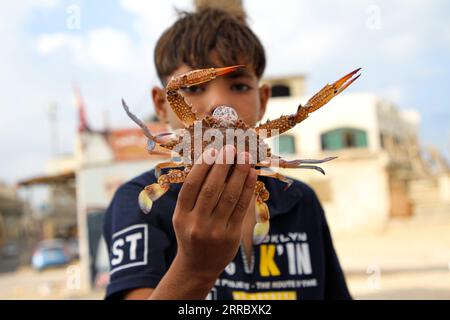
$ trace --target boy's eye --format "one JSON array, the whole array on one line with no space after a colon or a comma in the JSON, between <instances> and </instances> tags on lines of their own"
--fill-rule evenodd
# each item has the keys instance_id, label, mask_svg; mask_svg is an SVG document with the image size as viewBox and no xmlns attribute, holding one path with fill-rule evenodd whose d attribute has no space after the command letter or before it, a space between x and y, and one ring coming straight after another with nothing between
<instances>
[{"instance_id":1,"label":"boy's eye","mask_svg":"<svg viewBox=\"0 0 450 320\"><path fill-rule=\"evenodd\" d=\"M199 85L192 85L194 86L186 87L181 88L182 91L189 94L193 94L200 93L204 91L204 87Z\"/></svg>"},{"instance_id":2,"label":"boy's eye","mask_svg":"<svg viewBox=\"0 0 450 320\"><path fill-rule=\"evenodd\" d=\"M234 84L231 86L232 90L240 92L245 92L250 90L252 88L246 84L242 83L237 83L239 84Z\"/></svg>"}]
</instances>

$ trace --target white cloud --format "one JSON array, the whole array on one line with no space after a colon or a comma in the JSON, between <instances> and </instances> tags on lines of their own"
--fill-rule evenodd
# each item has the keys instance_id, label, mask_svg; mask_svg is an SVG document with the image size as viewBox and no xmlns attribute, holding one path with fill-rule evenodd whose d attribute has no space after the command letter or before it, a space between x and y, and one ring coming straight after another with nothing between
<instances>
[{"instance_id":1,"label":"white cloud","mask_svg":"<svg viewBox=\"0 0 450 320\"><path fill-rule=\"evenodd\" d=\"M192 0L159 1L156 6L154 1L131 0L121 0L120 3L123 9L135 15L137 19L134 23L134 26L137 32L141 35L141 40L145 42L150 41L155 42L161 33L167 28L176 20L177 16L175 9L186 10L192 9Z\"/></svg>"},{"instance_id":2,"label":"white cloud","mask_svg":"<svg viewBox=\"0 0 450 320\"><path fill-rule=\"evenodd\" d=\"M109 28L91 30L85 37L64 33L46 34L39 37L36 42L36 48L39 53L46 55L57 53L62 50L66 50L76 63L89 67L100 67L112 71L128 71L137 67L141 61L139 54L140 51L130 39L126 33Z\"/></svg>"},{"instance_id":3,"label":"white cloud","mask_svg":"<svg viewBox=\"0 0 450 320\"><path fill-rule=\"evenodd\" d=\"M422 42L421 42L417 33L405 33L403 34L395 35L388 38L384 41L384 49L386 53L396 58L402 59L409 58L407 59L415 58L419 54L423 47Z\"/></svg>"},{"instance_id":4,"label":"white cloud","mask_svg":"<svg viewBox=\"0 0 450 320\"><path fill-rule=\"evenodd\" d=\"M100 30L95 30L89 33L87 44L87 50L93 63L95 63L111 70L127 70L134 69L139 62L135 54L137 49L130 39L125 33L111 29L98 29Z\"/></svg>"},{"instance_id":5,"label":"white cloud","mask_svg":"<svg viewBox=\"0 0 450 320\"><path fill-rule=\"evenodd\" d=\"M43 35L38 38L36 42L36 48L39 53L44 54L50 54L62 48L68 48L74 51L81 51L83 47L83 40L79 37L70 35L66 33L58 33L54 34L49 34Z\"/></svg>"}]
</instances>

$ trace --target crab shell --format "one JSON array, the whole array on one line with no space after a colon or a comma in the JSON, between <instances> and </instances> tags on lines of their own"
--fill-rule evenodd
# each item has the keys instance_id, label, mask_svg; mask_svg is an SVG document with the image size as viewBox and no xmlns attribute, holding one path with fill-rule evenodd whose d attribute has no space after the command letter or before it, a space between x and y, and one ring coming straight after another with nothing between
<instances>
[{"instance_id":1,"label":"crab shell","mask_svg":"<svg viewBox=\"0 0 450 320\"><path fill-rule=\"evenodd\" d=\"M162 144L161 147L172 148L176 145L188 144L183 147L175 151L183 158L183 162L191 164L201 156L201 152L213 148L218 150L227 144L233 143L238 153L245 151L252 155L252 166L271 157L271 150L267 143L263 141L255 130L247 125L239 118L235 109L229 106L220 106L215 108L213 114L207 116L202 120L198 120L192 125L178 132L176 141L169 144ZM197 151L195 147L197 142L195 141L201 141L202 147ZM185 129L188 133L187 137L183 135ZM184 154L185 150L190 150L190 154ZM186 141L186 137L191 139ZM241 139L243 135L245 140Z\"/></svg>"}]
</instances>

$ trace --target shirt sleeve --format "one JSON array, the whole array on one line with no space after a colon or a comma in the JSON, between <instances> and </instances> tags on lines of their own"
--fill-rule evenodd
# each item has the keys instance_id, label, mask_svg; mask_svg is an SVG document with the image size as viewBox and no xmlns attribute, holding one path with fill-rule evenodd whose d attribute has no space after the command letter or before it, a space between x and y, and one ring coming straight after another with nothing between
<instances>
[{"instance_id":1,"label":"shirt sleeve","mask_svg":"<svg viewBox=\"0 0 450 320\"><path fill-rule=\"evenodd\" d=\"M315 195L315 205L317 210L318 210L321 221L321 225L322 231L325 260L325 299L330 300L348 300L352 299L346 283L345 276L339 262L333 243L329 227L322 207L319 201Z\"/></svg>"},{"instance_id":2,"label":"shirt sleeve","mask_svg":"<svg viewBox=\"0 0 450 320\"><path fill-rule=\"evenodd\" d=\"M103 228L104 237L108 248L110 267L110 280L106 294L106 299L117 298L122 298L124 292L131 289L140 288L155 288L167 270L166 251L170 244L169 240L165 232L159 228L151 216L156 214L152 208L152 215L146 215L141 212L138 203L138 196L143 186L131 183L127 183L119 188L106 212Z\"/></svg>"}]
</instances>

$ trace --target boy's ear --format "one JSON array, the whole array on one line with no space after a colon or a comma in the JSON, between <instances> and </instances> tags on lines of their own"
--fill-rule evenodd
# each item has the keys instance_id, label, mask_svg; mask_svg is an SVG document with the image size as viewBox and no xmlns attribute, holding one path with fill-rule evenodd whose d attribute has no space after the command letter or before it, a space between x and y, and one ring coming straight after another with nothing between
<instances>
[{"instance_id":1,"label":"boy's ear","mask_svg":"<svg viewBox=\"0 0 450 320\"><path fill-rule=\"evenodd\" d=\"M160 88L156 86L151 89L152 98L155 108L156 114L160 121L166 123L168 122L167 106L166 101L166 93L165 89Z\"/></svg>"},{"instance_id":2,"label":"boy's ear","mask_svg":"<svg viewBox=\"0 0 450 320\"><path fill-rule=\"evenodd\" d=\"M260 104L259 117L258 121L261 121L265 113L269 98L270 98L271 94L271 88L269 84L264 84L259 87Z\"/></svg>"}]
</instances>

